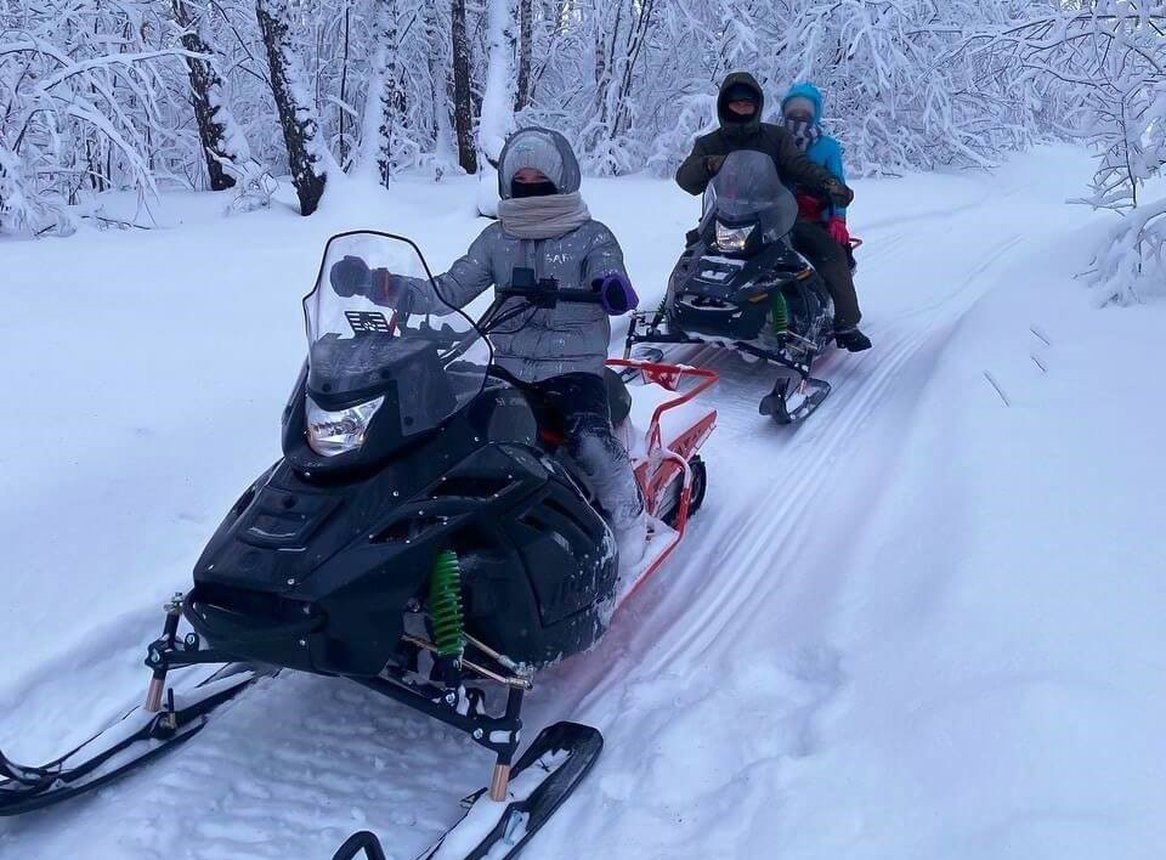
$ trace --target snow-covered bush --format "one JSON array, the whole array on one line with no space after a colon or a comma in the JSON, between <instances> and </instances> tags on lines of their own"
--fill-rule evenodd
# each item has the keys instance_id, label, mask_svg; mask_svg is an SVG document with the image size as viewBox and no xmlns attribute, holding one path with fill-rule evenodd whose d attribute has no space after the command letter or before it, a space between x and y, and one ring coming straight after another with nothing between
<instances>
[{"instance_id":1,"label":"snow-covered bush","mask_svg":"<svg viewBox=\"0 0 1166 860\"><path fill-rule=\"evenodd\" d=\"M1096 0L1060 4L999 25L993 34L979 36L973 53L987 57L987 68L1023 68L1026 83L1054 91L1064 111L1063 131L1091 145L1098 153L1098 166L1089 196L1080 201L1095 207L1114 211L1122 219L1107 232L1088 275L1106 301L1131 302L1151 292L1166 292L1163 249L1166 238L1165 199L1145 199L1146 182L1165 173L1166 163L1166 5L1130 0Z\"/></svg>"},{"instance_id":2,"label":"snow-covered bush","mask_svg":"<svg viewBox=\"0 0 1166 860\"><path fill-rule=\"evenodd\" d=\"M266 206L276 187L275 175L291 174L305 213L313 211L328 172L361 171L385 184L400 170L430 165L436 177L457 169L481 173L482 212L493 207L492 161L517 125L539 124L559 129L574 143L585 170L600 174L671 173L698 134L714 126L716 89L727 72L747 69L764 85L772 120L784 89L796 80L813 80L826 92L826 126L844 141L853 172L873 174L950 166L992 166L1003 152L1049 137L1076 137L1098 148L1100 165L1087 202L1120 217L1090 273L1107 297L1128 302L1160 283L1164 220L1152 181L1166 163L1166 6L1136 0L797 0L343 0L0 0L0 232L30 235L69 231L85 213L85 198L109 189L136 189L144 202L159 186L234 189L232 212Z\"/></svg>"},{"instance_id":3,"label":"snow-covered bush","mask_svg":"<svg viewBox=\"0 0 1166 860\"><path fill-rule=\"evenodd\" d=\"M75 217L66 209L85 192L130 186L147 195L162 181L183 169L171 145L182 133L167 121L177 105L164 77L166 67L177 68L185 52L170 37L170 27L153 4L113 0L100 4L50 0L11 0L0 8L0 174L0 230L29 234L68 230Z\"/></svg>"}]
</instances>

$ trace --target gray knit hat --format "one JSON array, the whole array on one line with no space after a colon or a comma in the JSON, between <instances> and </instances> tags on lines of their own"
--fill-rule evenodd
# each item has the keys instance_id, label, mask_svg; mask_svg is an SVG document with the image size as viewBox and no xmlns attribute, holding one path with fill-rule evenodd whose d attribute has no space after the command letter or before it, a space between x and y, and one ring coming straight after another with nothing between
<instances>
[{"instance_id":1,"label":"gray knit hat","mask_svg":"<svg viewBox=\"0 0 1166 860\"><path fill-rule=\"evenodd\" d=\"M511 196L511 184L516 172L526 168L533 168L544 174L555 186L558 193L572 193L579 190L581 180L579 165L570 145L564 136L556 131L537 127L528 127L516 131L507 141L500 156L498 175L500 197L508 200Z\"/></svg>"}]
</instances>

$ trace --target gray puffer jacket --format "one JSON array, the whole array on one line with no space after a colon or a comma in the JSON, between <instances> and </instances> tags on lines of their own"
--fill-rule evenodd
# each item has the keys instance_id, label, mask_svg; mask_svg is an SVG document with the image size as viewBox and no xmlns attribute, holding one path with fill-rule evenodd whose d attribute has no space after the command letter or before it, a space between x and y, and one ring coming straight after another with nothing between
<instances>
[{"instance_id":1,"label":"gray puffer jacket","mask_svg":"<svg viewBox=\"0 0 1166 860\"><path fill-rule=\"evenodd\" d=\"M554 277L562 289L589 289L593 279L612 273L626 274L621 249L609 228L593 219L561 237L546 239L518 239L506 235L500 223L489 225L446 273L437 277L437 289L446 304L461 308L494 284L509 285L513 268L533 268L536 280ZM553 309L530 309L497 328L490 337L495 349L495 361L510 373L529 383L572 372L602 373L610 339L610 324L606 313L599 304L560 303ZM441 313L443 308L430 289L418 289L416 282L410 291L413 311ZM525 302L516 298L504 302L500 314Z\"/></svg>"},{"instance_id":2,"label":"gray puffer jacket","mask_svg":"<svg viewBox=\"0 0 1166 860\"><path fill-rule=\"evenodd\" d=\"M590 219L580 199L578 204L588 221L553 238L519 238L506 232L504 220L489 226L475 239L466 254L435 280L440 302L427 281L410 279L408 286L413 311L442 313L443 303L461 308L493 285L510 286L514 268L532 268L536 281L552 277L562 289L590 289L593 280L612 273L626 276L622 251L614 235L604 224ZM610 339L610 322L600 304L560 303L553 309L529 308L490 333L496 363L521 380L535 382L573 372L602 374ZM579 165L566 139L555 131L529 127L513 134L500 155L499 190L504 201L510 196L512 178L522 168L536 168L554 183L558 194L577 194L580 184ZM499 316L527 303L520 298L510 298L499 308Z\"/></svg>"}]
</instances>

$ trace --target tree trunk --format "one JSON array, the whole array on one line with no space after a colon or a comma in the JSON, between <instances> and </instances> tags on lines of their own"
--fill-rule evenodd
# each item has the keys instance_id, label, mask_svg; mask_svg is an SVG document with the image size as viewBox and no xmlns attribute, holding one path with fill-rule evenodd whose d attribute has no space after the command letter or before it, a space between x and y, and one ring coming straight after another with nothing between
<instances>
[{"instance_id":1,"label":"tree trunk","mask_svg":"<svg viewBox=\"0 0 1166 860\"><path fill-rule=\"evenodd\" d=\"M511 0L487 0L487 60L486 79L478 125L479 169L483 159L495 166L506 139L513 129L513 106L515 99L511 88L514 82L513 65L514 44Z\"/></svg>"},{"instance_id":2,"label":"tree trunk","mask_svg":"<svg viewBox=\"0 0 1166 860\"><path fill-rule=\"evenodd\" d=\"M531 88L531 76L533 25L533 0L519 0L519 47L517 81L515 104L515 112L521 111L530 104Z\"/></svg>"},{"instance_id":3,"label":"tree trunk","mask_svg":"<svg viewBox=\"0 0 1166 860\"><path fill-rule=\"evenodd\" d=\"M623 60L623 71L619 88L617 93L615 117L611 127L611 136L613 140L626 131L631 121L629 104L632 88L635 80L634 71L651 26L654 0L642 0L639 6L637 18Z\"/></svg>"},{"instance_id":4,"label":"tree trunk","mask_svg":"<svg viewBox=\"0 0 1166 860\"><path fill-rule=\"evenodd\" d=\"M448 57L444 36L443 22L439 20L440 14L437 4L426 4L425 21L425 36L428 47L427 62L429 72L435 140L434 148L437 159L439 179L444 166L452 163L449 88L449 75Z\"/></svg>"},{"instance_id":5,"label":"tree trunk","mask_svg":"<svg viewBox=\"0 0 1166 860\"><path fill-rule=\"evenodd\" d=\"M374 31L378 47L374 59L365 111L365 124L362 136L362 160L368 163L375 163L380 184L387 188L392 176L397 170L397 146L405 116L403 92L402 67L399 59L400 25L398 0L378 0Z\"/></svg>"},{"instance_id":6,"label":"tree trunk","mask_svg":"<svg viewBox=\"0 0 1166 860\"><path fill-rule=\"evenodd\" d=\"M344 9L342 69L340 85L340 102L347 106L348 99L347 88L350 48L351 7L346 1ZM337 111L338 127L338 139L339 161L342 168L347 168L351 148L346 133L346 117L347 111L341 106Z\"/></svg>"},{"instance_id":7,"label":"tree trunk","mask_svg":"<svg viewBox=\"0 0 1166 860\"><path fill-rule=\"evenodd\" d=\"M257 0L256 13L269 64L271 88L281 125L293 181L299 199L301 214L307 216L316 210L324 190L326 178L320 154L320 146L314 108L307 96L300 66L289 37L287 18L287 0Z\"/></svg>"},{"instance_id":8,"label":"tree trunk","mask_svg":"<svg viewBox=\"0 0 1166 860\"><path fill-rule=\"evenodd\" d=\"M470 46L467 33L465 0L451 0L451 19L452 59L454 83L454 123L457 140L459 164L467 173L477 173L478 163L474 139L472 95L470 85Z\"/></svg>"},{"instance_id":9,"label":"tree trunk","mask_svg":"<svg viewBox=\"0 0 1166 860\"><path fill-rule=\"evenodd\" d=\"M195 116L212 191L228 190L235 186L235 179L224 170L223 161L236 163L241 156L245 158L249 153L238 153L240 141L230 139L228 130L235 131L236 125L225 99L222 77L209 61L187 56L186 60ZM185 49L193 53L212 54L212 49L202 34L185 0L171 0L171 8L174 20L183 30L181 41Z\"/></svg>"}]
</instances>

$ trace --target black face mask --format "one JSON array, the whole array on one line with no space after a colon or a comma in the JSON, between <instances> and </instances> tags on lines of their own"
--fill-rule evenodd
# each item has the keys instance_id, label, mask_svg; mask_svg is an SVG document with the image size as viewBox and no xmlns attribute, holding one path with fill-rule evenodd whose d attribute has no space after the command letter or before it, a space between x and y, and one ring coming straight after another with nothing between
<instances>
[{"instance_id":1,"label":"black face mask","mask_svg":"<svg viewBox=\"0 0 1166 860\"><path fill-rule=\"evenodd\" d=\"M536 182L520 182L516 180L512 180L511 185L512 198L523 198L553 195L557 193L557 189L553 182L549 180L544 180Z\"/></svg>"},{"instance_id":2,"label":"black face mask","mask_svg":"<svg viewBox=\"0 0 1166 860\"><path fill-rule=\"evenodd\" d=\"M757 113L756 105L754 102L754 110L748 114L738 114L726 106L724 113L724 117L727 122L739 124L744 124L749 123L756 119Z\"/></svg>"}]
</instances>

